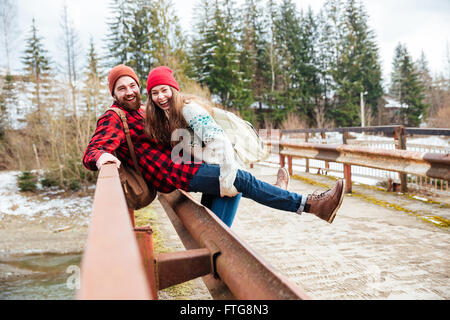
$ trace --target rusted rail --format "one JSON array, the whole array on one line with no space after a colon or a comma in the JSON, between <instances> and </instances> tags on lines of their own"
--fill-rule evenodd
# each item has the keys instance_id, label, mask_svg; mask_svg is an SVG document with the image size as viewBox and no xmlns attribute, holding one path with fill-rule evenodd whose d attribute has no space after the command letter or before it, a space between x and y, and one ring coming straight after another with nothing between
<instances>
[{"instance_id":1,"label":"rusted rail","mask_svg":"<svg viewBox=\"0 0 450 320\"><path fill-rule=\"evenodd\" d=\"M86 247L83 255L81 269L80 289L77 296L78 299L155 299L148 282L142 259L129 216L117 169L114 164L102 166L98 177L94 200L93 208Z\"/></svg>"},{"instance_id":2,"label":"rusted rail","mask_svg":"<svg viewBox=\"0 0 450 320\"><path fill-rule=\"evenodd\" d=\"M405 127L401 125L394 125L390 126L380 126L358 127L344 127L327 129L325 128L319 128L297 129L286 129L280 130L282 134L301 133L315 133L338 132L343 133L350 132L354 132L358 133L367 132L376 133L393 134L400 128L404 128L406 134L417 135L431 135L450 136L450 129L442 128L423 128Z\"/></svg>"},{"instance_id":3,"label":"rusted rail","mask_svg":"<svg viewBox=\"0 0 450 320\"><path fill-rule=\"evenodd\" d=\"M329 162L335 162L344 164L344 175L347 180L347 186L351 188L351 171L351 165L355 165L384 170L398 172L406 175L408 173L420 176L435 178L446 180L450 180L450 154L432 153L426 153L411 151L396 149L398 150L372 149L357 146L343 145L331 145L307 143L299 143L272 141L267 144L278 144L280 151L280 162L281 166L285 166L285 157L288 157L288 170L292 175L292 158L301 158L321 160ZM351 193L351 189L346 191Z\"/></svg>"},{"instance_id":4,"label":"rusted rail","mask_svg":"<svg viewBox=\"0 0 450 320\"><path fill-rule=\"evenodd\" d=\"M214 248L215 252L213 267L216 281L210 278L204 281L214 298L230 298L234 297L238 299L310 299L307 295L291 281L277 271L237 238L229 228L208 209L195 201L185 192L178 190L169 194L160 194L159 199L168 214L181 238L187 248L204 247Z\"/></svg>"},{"instance_id":5,"label":"rusted rail","mask_svg":"<svg viewBox=\"0 0 450 320\"><path fill-rule=\"evenodd\" d=\"M337 132L342 133L342 143L346 145L349 141L349 132L358 132L360 133L367 132L386 135L394 137L394 145L395 149L406 150L408 146L406 140L407 135L427 135L450 136L450 129L440 128L420 128L406 127L402 125L393 125L389 126L357 127L345 127L328 129L322 128L279 130L279 139L282 140L282 136L288 136L291 134L300 133L304 133L305 138L305 142L308 142L310 133L320 133L324 140L326 132ZM404 192L408 192L408 179L407 174L397 170L400 182L399 187L399 191ZM344 164L344 176L347 180L347 182L351 182L351 165L347 164ZM438 180L442 190L444 184L448 186L448 180L443 180L434 178L434 184L436 189ZM425 179L425 182L429 176L423 175L415 175L415 181ZM324 171L333 171L329 169L329 162L325 160L325 166ZM351 183L346 183L347 192L351 192ZM309 171L309 158L306 158L306 171ZM292 160L292 158L288 158L288 162ZM412 180L414 175L412 174L410 178ZM284 159L280 159L281 164ZM396 186L393 190L397 190Z\"/></svg>"},{"instance_id":6,"label":"rusted rail","mask_svg":"<svg viewBox=\"0 0 450 320\"><path fill-rule=\"evenodd\" d=\"M273 268L235 236L227 226L208 209L190 197L187 193L178 190L168 194L159 194L158 198L168 215L187 250L156 255L153 251L152 231L150 226L146 227L134 228L133 221L134 214L130 216L126 204L116 167L112 164L102 166L98 179L94 200L94 207L85 251L82 258L81 279L81 287L77 295L77 299L157 299L157 291L201 276L213 298L218 299L309 299L309 296L291 281Z\"/></svg>"}]
</instances>

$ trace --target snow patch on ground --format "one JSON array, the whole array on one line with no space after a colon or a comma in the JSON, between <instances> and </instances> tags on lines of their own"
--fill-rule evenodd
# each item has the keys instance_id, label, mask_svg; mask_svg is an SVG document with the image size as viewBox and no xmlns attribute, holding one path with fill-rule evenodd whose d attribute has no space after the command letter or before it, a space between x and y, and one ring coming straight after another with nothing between
<instances>
[{"instance_id":1,"label":"snow patch on ground","mask_svg":"<svg viewBox=\"0 0 450 320\"><path fill-rule=\"evenodd\" d=\"M87 220L92 208L93 196L75 197L77 196L65 197L58 195L59 190L51 190L44 192L42 196L28 196L20 192L17 183L17 176L21 173L18 171L2 171L0 175L0 218L4 215L20 215L32 218L38 216L44 217L53 216L58 216L71 217L74 215L84 216Z\"/></svg>"}]
</instances>

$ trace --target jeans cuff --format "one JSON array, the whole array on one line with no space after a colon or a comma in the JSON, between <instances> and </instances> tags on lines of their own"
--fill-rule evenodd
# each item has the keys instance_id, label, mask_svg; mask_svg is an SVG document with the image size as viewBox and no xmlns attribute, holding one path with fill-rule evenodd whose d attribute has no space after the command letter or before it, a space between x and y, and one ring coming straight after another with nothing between
<instances>
[{"instance_id":1,"label":"jeans cuff","mask_svg":"<svg viewBox=\"0 0 450 320\"><path fill-rule=\"evenodd\" d=\"M300 205L297 211L298 212L296 213L301 215L304 210L308 196L302 196L301 204Z\"/></svg>"}]
</instances>

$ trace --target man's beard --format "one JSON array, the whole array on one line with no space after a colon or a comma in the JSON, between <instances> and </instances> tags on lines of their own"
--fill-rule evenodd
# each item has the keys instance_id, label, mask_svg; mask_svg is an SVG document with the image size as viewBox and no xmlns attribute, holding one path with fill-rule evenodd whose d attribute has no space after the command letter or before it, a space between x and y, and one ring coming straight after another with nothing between
<instances>
[{"instance_id":1,"label":"man's beard","mask_svg":"<svg viewBox=\"0 0 450 320\"><path fill-rule=\"evenodd\" d=\"M141 105L141 96L139 93L135 95L136 98L134 102L129 102L125 100L118 100L118 104L122 107L126 109L135 111L139 109Z\"/></svg>"}]
</instances>

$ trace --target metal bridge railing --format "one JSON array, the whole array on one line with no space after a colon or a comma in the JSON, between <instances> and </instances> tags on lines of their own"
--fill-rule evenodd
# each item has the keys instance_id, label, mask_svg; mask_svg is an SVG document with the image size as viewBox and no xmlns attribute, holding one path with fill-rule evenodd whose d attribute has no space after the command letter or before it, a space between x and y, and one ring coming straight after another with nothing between
<instances>
[{"instance_id":1,"label":"metal bridge railing","mask_svg":"<svg viewBox=\"0 0 450 320\"><path fill-rule=\"evenodd\" d=\"M407 144L407 135L413 135L450 136L450 129L440 128L420 128L406 127L402 125L393 125L389 126L357 127L345 127L328 129L324 128L296 129L274 130L278 133L270 133L270 140L279 139L279 142L298 142L298 134L303 134L305 143L310 141L310 134L320 133L322 138L318 143L326 143L326 133L335 132L342 133L342 144L357 144L349 139L349 132L381 134L393 137L393 142L388 145L376 146L377 143L382 144L384 142L373 141L367 148L375 149L412 150L431 153L437 152L448 158L448 148L438 147L439 150L431 150L432 145L427 149L421 150L417 150L417 146ZM382 176L390 181L392 190L404 192L408 192L408 185L414 189L428 189L433 187L435 192L448 192L448 180L421 174L416 175L411 172L405 173L400 170L380 169L374 169L374 167L363 165L359 166L353 165L354 174L359 176L379 179ZM314 168L324 172L343 172L345 178L351 179L351 164L334 164L330 167L330 162L326 160L324 164L318 161L313 158L296 156L295 158L304 158L306 172ZM284 165L284 157L280 157L280 164ZM292 167L292 158L288 156L288 161ZM348 192L351 192L351 184L347 184ZM394 173L398 175L399 184L397 182ZM273 140L272 144L278 144ZM339 143L334 140L334 144ZM292 135L297 136L293 139Z\"/></svg>"},{"instance_id":2,"label":"metal bridge railing","mask_svg":"<svg viewBox=\"0 0 450 320\"><path fill-rule=\"evenodd\" d=\"M418 176L440 179L447 181L450 180L450 154L416 152L412 151L402 150L370 149L362 147L346 145L331 145L307 143L297 143L285 141L273 141L266 144L279 146L280 166L285 167L285 158L288 157L288 171L292 175L292 158L302 158L320 160L339 163L343 164L344 176L347 181L346 186L346 192L351 193L351 166L353 165L396 172L404 175L411 174Z\"/></svg>"},{"instance_id":3,"label":"metal bridge railing","mask_svg":"<svg viewBox=\"0 0 450 320\"><path fill-rule=\"evenodd\" d=\"M138 244L133 229L119 177L115 164L109 164L101 167L97 182L87 241L82 260L80 279L80 289L77 295L78 299L112 300L119 299L156 299L149 284Z\"/></svg>"},{"instance_id":4,"label":"metal bridge railing","mask_svg":"<svg viewBox=\"0 0 450 320\"><path fill-rule=\"evenodd\" d=\"M81 287L77 295L77 299L157 299L157 291L201 276L214 299L243 299L247 300L272 299L311 299L297 285L277 271L237 238L227 226L208 209L191 198L187 192L177 190L169 194L159 194L158 198L168 215L185 247L186 251L155 254L153 250L153 241L151 227L134 228L133 222L134 214L129 215L119 179L118 172L114 164L102 166L97 183L93 210L86 247L82 258L81 277Z\"/></svg>"}]
</instances>

